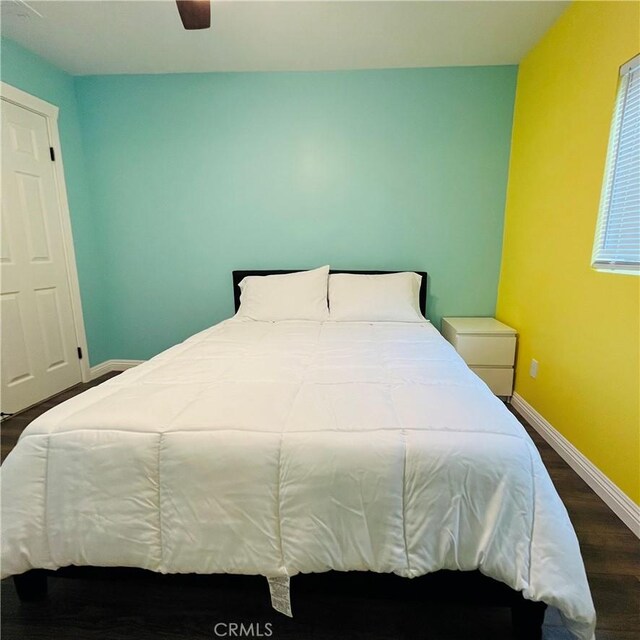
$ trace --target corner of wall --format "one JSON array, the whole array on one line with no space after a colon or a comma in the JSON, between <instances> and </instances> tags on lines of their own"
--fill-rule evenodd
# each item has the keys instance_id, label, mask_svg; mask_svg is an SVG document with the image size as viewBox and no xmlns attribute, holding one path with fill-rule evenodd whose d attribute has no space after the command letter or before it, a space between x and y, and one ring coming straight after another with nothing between
<instances>
[{"instance_id":1,"label":"corner of wall","mask_svg":"<svg viewBox=\"0 0 640 640\"><path fill-rule=\"evenodd\" d=\"M74 78L68 73L13 41L4 37L0 41L1 52L0 73L2 81L59 107L59 119L58 124L65 169L65 177L80 286L84 320L88 342L89 356L92 362L100 362L111 357L108 352L109 338L108 312L110 307L104 295L108 281L105 274L104 261L98 240L99 235L90 194Z\"/></svg>"}]
</instances>

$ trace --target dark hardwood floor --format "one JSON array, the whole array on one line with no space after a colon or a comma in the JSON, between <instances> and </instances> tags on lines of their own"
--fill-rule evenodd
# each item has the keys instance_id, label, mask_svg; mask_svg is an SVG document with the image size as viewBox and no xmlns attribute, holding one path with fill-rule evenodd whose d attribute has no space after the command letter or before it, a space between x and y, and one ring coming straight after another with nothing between
<instances>
[{"instance_id":1,"label":"dark hardwood floor","mask_svg":"<svg viewBox=\"0 0 640 640\"><path fill-rule=\"evenodd\" d=\"M36 418L55 406L91 388L96 386L117 375L117 372L112 372L98 378L89 383L79 384L66 390L59 394L52 397L9 418L3 420L0 424L0 440L1 460L3 461L15 445L22 431Z\"/></svg>"},{"instance_id":2,"label":"dark hardwood floor","mask_svg":"<svg viewBox=\"0 0 640 640\"><path fill-rule=\"evenodd\" d=\"M313 585L314 576L299 576L293 579L293 620L275 613L270 607L266 582L263 578L240 576L166 576L149 574L131 579L116 573L108 579L94 580L57 578L50 580L49 598L41 604L20 604L10 579L1 582L2 640L131 639L139 640L232 637L230 623L245 624L245 637L271 637L277 639L347 640L394 640L398 639L455 640L507 640L511 635L508 609L445 605L393 597L392 587L365 593L352 578L317 591ZM531 435L567 508L579 538L598 617L597 640L635 640L640 637L640 542L534 430L511 408ZM108 375L86 385L77 386L41 404L2 422L1 452L3 460L15 444L20 433L37 416L57 404L107 379ZM545 640L566 640L570 638L556 610L549 608L545 619L544 634ZM333 578L315 576L325 582ZM236 628L236 638L243 630Z\"/></svg>"}]
</instances>

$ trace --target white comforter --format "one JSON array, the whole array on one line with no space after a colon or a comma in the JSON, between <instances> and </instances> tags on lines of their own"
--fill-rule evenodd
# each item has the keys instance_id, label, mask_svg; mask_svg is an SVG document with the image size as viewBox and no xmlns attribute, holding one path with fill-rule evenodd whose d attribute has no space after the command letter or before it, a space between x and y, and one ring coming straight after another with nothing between
<instances>
[{"instance_id":1,"label":"white comforter","mask_svg":"<svg viewBox=\"0 0 640 640\"><path fill-rule=\"evenodd\" d=\"M521 426L430 324L299 322L266 323L232 319L196 335L139 366L46 412L28 427L2 467L2 576L70 565L131 566L166 572L261 574L270 577L330 570L369 570L413 577L441 569L478 570L523 592L525 597L559 607L576 637L587 640L594 634L595 614L576 537L565 510L531 440Z\"/></svg>"}]
</instances>

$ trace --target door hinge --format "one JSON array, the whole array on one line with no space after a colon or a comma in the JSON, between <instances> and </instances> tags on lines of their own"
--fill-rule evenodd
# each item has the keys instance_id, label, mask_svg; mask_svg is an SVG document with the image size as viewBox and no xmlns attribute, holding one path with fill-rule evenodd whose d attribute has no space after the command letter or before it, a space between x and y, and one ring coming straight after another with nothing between
<instances>
[{"instance_id":1,"label":"door hinge","mask_svg":"<svg viewBox=\"0 0 640 640\"><path fill-rule=\"evenodd\" d=\"M55 152L53 147L50 147L50 155L51 161L55 161Z\"/></svg>"},{"instance_id":2,"label":"door hinge","mask_svg":"<svg viewBox=\"0 0 640 640\"><path fill-rule=\"evenodd\" d=\"M77 350L78 358L81 359L83 358L82 348L81 347L77 347Z\"/></svg>"}]
</instances>

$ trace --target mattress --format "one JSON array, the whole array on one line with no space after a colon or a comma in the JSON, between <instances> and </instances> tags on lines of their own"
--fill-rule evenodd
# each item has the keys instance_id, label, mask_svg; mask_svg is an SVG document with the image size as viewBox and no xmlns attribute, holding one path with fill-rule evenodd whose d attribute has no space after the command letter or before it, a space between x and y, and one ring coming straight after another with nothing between
<instances>
[{"instance_id":1,"label":"mattress","mask_svg":"<svg viewBox=\"0 0 640 640\"><path fill-rule=\"evenodd\" d=\"M478 570L537 601L558 607L576 638L591 640L596 617L575 532L537 451L524 429L429 323L263 322L233 318L202 332L146 362L48 411L30 424L2 467L2 529L1 568L3 577L37 568L54 569L70 565L141 567L159 572L260 574L273 579L308 572L363 570L393 573L410 578L440 570Z\"/></svg>"}]
</instances>

